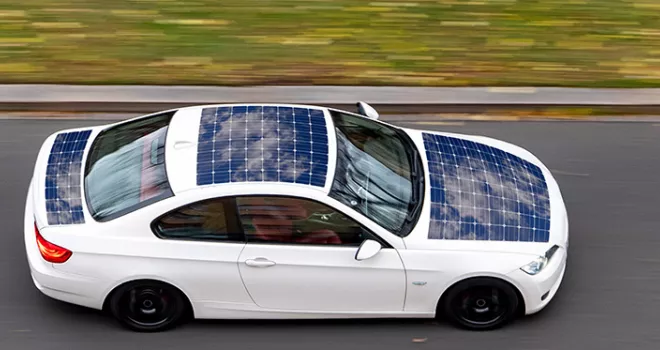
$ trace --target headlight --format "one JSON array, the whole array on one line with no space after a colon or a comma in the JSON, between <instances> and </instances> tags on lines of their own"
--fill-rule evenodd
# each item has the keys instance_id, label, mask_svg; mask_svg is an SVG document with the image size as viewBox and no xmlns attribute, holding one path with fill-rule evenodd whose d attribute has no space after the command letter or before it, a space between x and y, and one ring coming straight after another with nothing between
<instances>
[{"instance_id":1,"label":"headlight","mask_svg":"<svg viewBox=\"0 0 660 350\"><path fill-rule=\"evenodd\" d=\"M521 268L523 271L531 275L535 275L542 271L543 268L547 265L548 259L544 256L539 256L534 260Z\"/></svg>"},{"instance_id":2,"label":"headlight","mask_svg":"<svg viewBox=\"0 0 660 350\"><path fill-rule=\"evenodd\" d=\"M535 275L541 272L558 249L559 247L555 245L549 249L544 255L545 256L540 256L535 259L529 263L520 268L522 270L531 275Z\"/></svg>"}]
</instances>

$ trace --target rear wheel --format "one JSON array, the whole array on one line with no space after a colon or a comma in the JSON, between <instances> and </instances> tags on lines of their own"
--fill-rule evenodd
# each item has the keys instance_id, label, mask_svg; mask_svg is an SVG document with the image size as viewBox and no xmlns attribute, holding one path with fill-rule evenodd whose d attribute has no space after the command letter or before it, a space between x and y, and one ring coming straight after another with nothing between
<instances>
[{"instance_id":1,"label":"rear wheel","mask_svg":"<svg viewBox=\"0 0 660 350\"><path fill-rule=\"evenodd\" d=\"M113 293L109 302L110 311L121 324L130 330L142 332L153 332L162 331L174 326L181 320L186 310L186 304L182 293L176 288L168 284L156 281L135 281L121 286Z\"/></svg>"},{"instance_id":2,"label":"rear wheel","mask_svg":"<svg viewBox=\"0 0 660 350\"><path fill-rule=\"evenodd\" d=\"M504 281L490 278L475 278L461 282L450 289L444 298L442 307L447 318L454 324L467 329L476 330L489 330L498 328L509 322L515 317L519 302L518 296L514 288Z\"/></svg>"}]
</instances>

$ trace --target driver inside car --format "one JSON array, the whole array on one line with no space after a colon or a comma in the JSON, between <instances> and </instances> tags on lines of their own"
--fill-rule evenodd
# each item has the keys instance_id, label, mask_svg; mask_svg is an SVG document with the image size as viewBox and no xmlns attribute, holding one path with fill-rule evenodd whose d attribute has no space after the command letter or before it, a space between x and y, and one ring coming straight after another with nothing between
<instances>
[{"instance_id":1,"label":"driver inside car","mask_svg":"<svg viewBox=\"0 0 660 350\"><path fill-rule=\"evenodd\" d=\"M326 229L320 229L308 230L298 226L304 226L305 222L309 217L308 210L298 203L279 200L277 205L270 205L267 203L258 203L256 198L250 199L250 203L243 203L241 210L243 215L251 218L253 230L246 228L245 232L250 235L253 240L269 242L320 244L341 244L342 242L338 234L332 230Z\"/></svg>"}]
</instances>

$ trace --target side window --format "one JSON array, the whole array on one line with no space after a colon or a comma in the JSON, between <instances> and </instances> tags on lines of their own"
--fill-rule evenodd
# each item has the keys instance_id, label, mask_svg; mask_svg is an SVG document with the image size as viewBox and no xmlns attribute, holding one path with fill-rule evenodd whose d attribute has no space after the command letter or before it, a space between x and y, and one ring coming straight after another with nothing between
<instances>
[{"instance_id":1,"label":"side window","mask_svg":"<svg viewBox=\"0 0 660 350\"><path fill-rule=\"evenodd\" d=\"M168 213L161 217L154 223L153 227L159 237L173 239L187 239L216 241L239 242L244 242L244 238L236 221L236 215L234 207L231 202L225 199L212 199L188 205Z\"/></svg>"},{"instance_id":2,"label":"side window","mask_svg":"<svg viewBox=\"0 0 660 350\"><path fill-rule=\"evenodd\" d=\"M343 214L320 203L308 200L284 197L250 196L235 198L242 227L248 242L259 242L326 245L358 246L366 239L375 238L358 223Z\"/></svg>"}]
</instances>

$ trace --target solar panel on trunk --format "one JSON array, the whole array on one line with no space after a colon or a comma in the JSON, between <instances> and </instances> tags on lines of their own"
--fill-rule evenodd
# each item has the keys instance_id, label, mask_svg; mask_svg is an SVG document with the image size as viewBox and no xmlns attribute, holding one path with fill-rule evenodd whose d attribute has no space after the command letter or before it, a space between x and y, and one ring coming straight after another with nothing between
<instances>
[{"instance_id":1,"label":"solar panel on trunk","mask_svg":"<svg viewBox=\"0 0 660 350\"><path fill-rule=\"evenodd\" d=\"M62 133L57 135L50 153L46 172L45 189L46 206L48 225L54 225L80 224L85 223L82 206L81 179L82 159L87 142L91 134L91 130Z\"/></svg>"}]
</instances>

